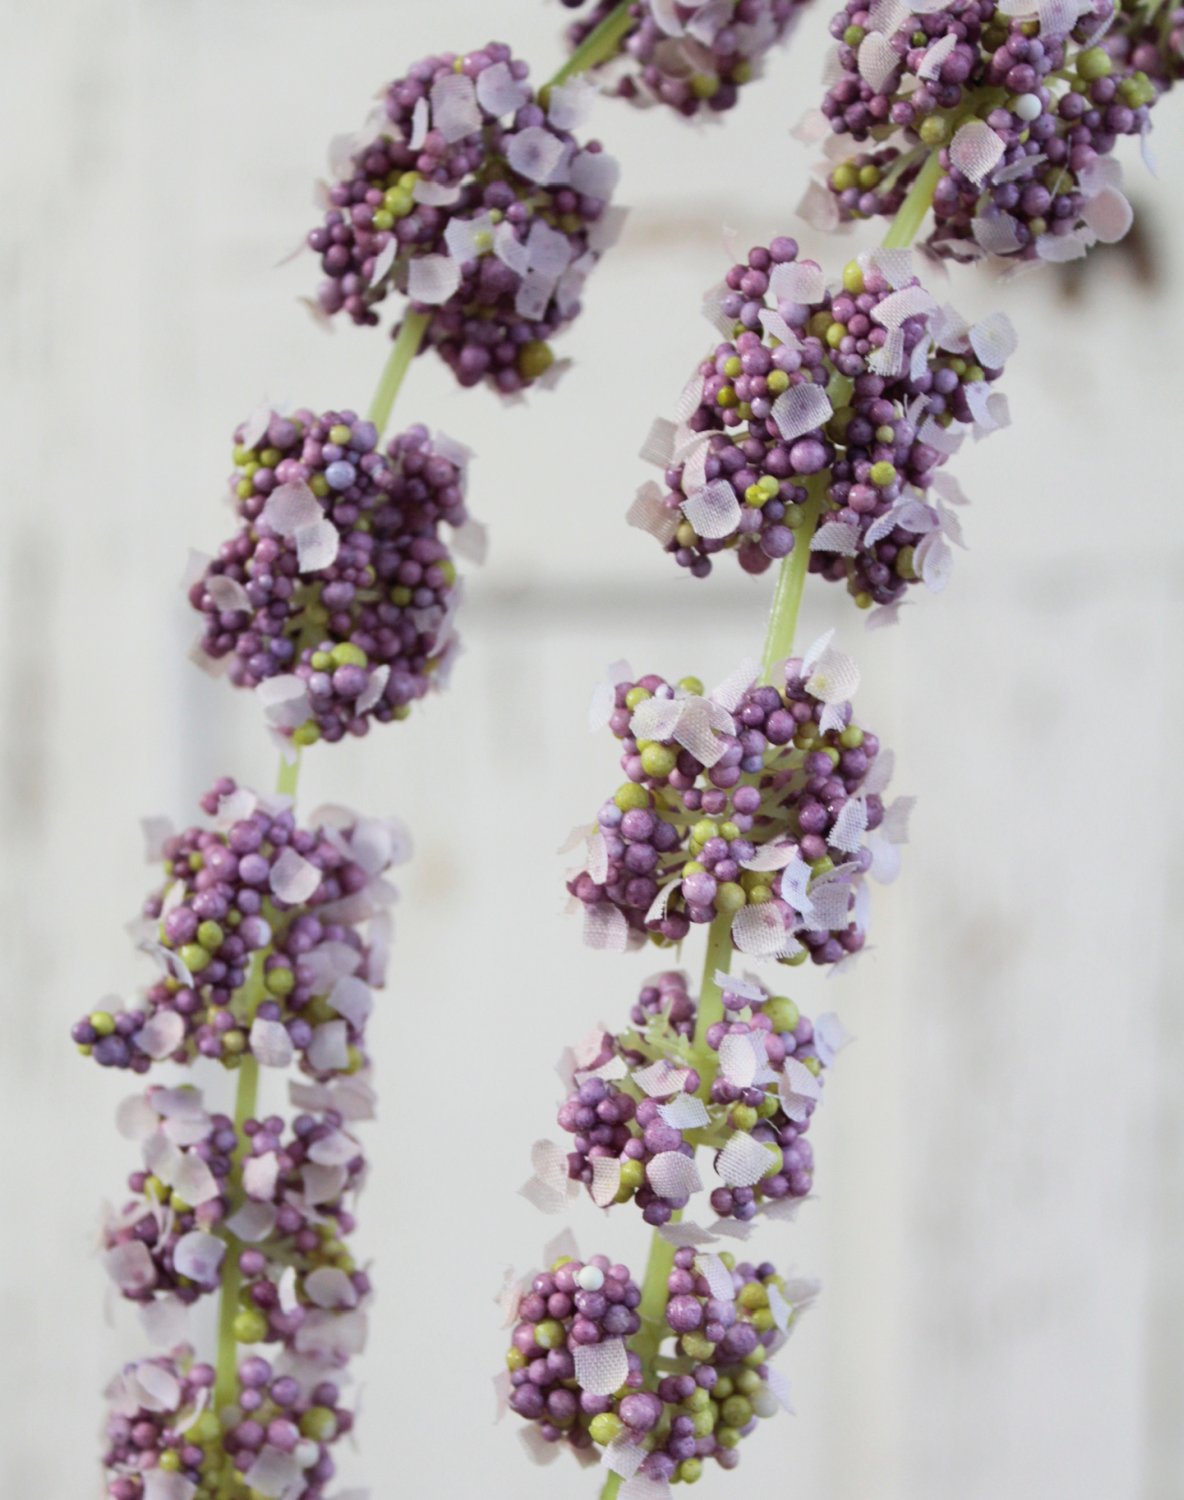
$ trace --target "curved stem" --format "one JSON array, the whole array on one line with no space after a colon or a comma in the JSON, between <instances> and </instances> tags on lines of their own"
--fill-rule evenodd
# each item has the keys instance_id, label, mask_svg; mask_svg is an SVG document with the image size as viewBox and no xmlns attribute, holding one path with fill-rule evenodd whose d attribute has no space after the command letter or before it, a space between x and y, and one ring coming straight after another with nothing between
<instances>
[{"instance_id":1,"label":"curved stem","mask_svg":"<svg viewBox=\"0 0 1184 1500\"><path fill-rule=\"evenodd\" d=\"M794 548L782 561L767 631L763 656L763 681L770 681L774 664L791 654L801 601L810 561L810 544L817 526L826 491L827 475L823 474L807 481L808 496L801 525L794 531Z\"/></svg>"},{"instance_id":2,"label":"curved stem","mask_svg":"<svg viewBox=\"0 0 1184 1500\"><path fill-rule=\"evenodd\" d=\"M368 413L369 418L377 427L380 439L385 430L396 398L404 378L422 342L430 321L430 314L407 311L393 344Z\"/></svg>"},{"instance_id":3,"label":"curved stem","mask_svg":"<svg viewBox=\"0 0 1184 1500\"><path fill-rule=\"evenodd\" d=\"M621 1476L614 1473L609 1475L605 1482L600 1494L600 1500L616 1500L622 1483Z\"/></svg>"},{"instance_id":4,"label":"curved stem","mask_svg":"<svg viewBox=\"0 0 1184 1500\"><path fill-rule=\"evenodd\" d=\"M900 207L883 241L884 249L903 248L910 245L920 230L922 223L932 204L936 187L942 171L939 150L935 148L931 152Z\"/></svg>"},{"instance_id":5,"label":"curved stem","mask_svg":"<svg viewBox=\"0 0 1184 1500\"><path fill-rule=\"evenodd\" d=\"M635 22L630 9L633 0L622 0L584 40L572 55L547 84L548 88L563 84L571 78L608 60L616 54L625 35Z\"/></svg>"}]
</instances>

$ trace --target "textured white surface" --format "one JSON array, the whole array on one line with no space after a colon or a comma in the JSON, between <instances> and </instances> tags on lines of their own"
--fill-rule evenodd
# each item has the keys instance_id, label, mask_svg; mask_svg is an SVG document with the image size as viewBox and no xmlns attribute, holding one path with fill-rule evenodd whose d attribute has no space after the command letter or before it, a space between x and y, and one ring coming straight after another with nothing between
<instances>
[{"instance_id":1,"label":"textured white surface","mask_svg":"<svg viewBox=\"0 0 1184 1500\"><path fill-rule=\"evenodd\" d=\"M836 592L810 591L801 639L834 624L864 670L858 710L899 751L899 789L921 794L901 881L875 897L874 950L850 978L793 980L807 1011L839 1010L859 1042L839 1062L816 1127L818 1201L760 1240L760 1251L824 1277L825 1291L786 1359L799 1416L777 1418L745 1448L745 1478L823 1500L1177 1500L1184 1474L1180 939L1181 520L1173 432L1183 320L1178 253L1166 292L1148 298L1112 255L1088 305L1061 302L1048 276L994 289L960 272L954 298L974 317L1005 299L1023 339L1007 383L1016 425L954 463L974 501L951 587L871 637ZM116 1198L135 1151L113 1128L122 1083L76 1060L65 1033L77 1013L148 972L121 932L145 888L137 818L147 812L187 818L198 792L223 770L269 785L274 761L253 705L184 662L194 628L177 588L189 544L212 550L228 526L221 496L231 427L264 397L364 405L383 355L371 331L318 332L293 300L316 279L311 258L272 270L311 224L310 193L330 136L361 121L374 86L425 51L504 33L544 71L558 60L558 8L521 0L491 6L195 0L8 0L0 14L4 213L0 221L0 340L5 438L0 804L6 976L0 1079L5 1227L0 1239L0 1488L6 1497L92 1495L99 1387L133 1339L130 1319L104 1331L105 1274L92 1253L100 1197ZM785 227L810 158L783 130L815 97L827 16L815 10L770 76L723 127L703 132L601 103L592 123L624 161L622 198L642 206L588 289L586 314L561 348L577 361L560 390L506 410L420 363L396 413L442 426L476 448L471 504L492 529L489 566L472 574L454 690L403 725L308 759L303 805L337 797L411 821L419 850L405 877L392 984L375 1006L382 1118L361 1131L375 1163L359 1238L381 1289L364 1373L367 1411L346 1474L386 1495L592 1496L597 1479L570 1463L531 1469L511 1429L490 1427L487 1380L504 1349L492 1303L504 1262L530 1265L554 1228L517 1195L535 1137L552 1131L560 1048L624 1012L653 958L584 952L562 908L560 840L618 781L611 737L584 733L586 696L609 660L715 681L758 643L769 586L725 565L705 586L681 577L622 517L644 469L634 456L656 412L668 413L710 331L697 318L700 292L722 273L721 223L755 240ZM579 1203L572 1218L582 1246L642 1263L640 1226ZM401 1069L398 1058L439 1040L441 1022L455 1028L457 1066L443 1085ZM1174 181L1139 188L1174 236L1184 229L1184 201ZM1161 109L1158 157L1171 163L1183 135L1174 101ZM847 253L808 233L804 247L835 270ZM713 1470L704 1495L740 1484Z\"/></svg>"}]
</instances>

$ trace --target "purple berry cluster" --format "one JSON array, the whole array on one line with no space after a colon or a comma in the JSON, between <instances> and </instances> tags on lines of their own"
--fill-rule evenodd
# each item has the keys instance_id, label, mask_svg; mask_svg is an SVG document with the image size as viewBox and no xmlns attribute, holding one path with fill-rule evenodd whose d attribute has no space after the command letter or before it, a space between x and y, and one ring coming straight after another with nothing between
<instances>
[{"instance_id":1,"label":"purple berry cluster","mask_svg":"<svg viewBox=\"0 0 1184 1500\"><path fill-rule=\"evenodd\" d=\"M236 430L230 486L241 527L192 583L188 598L205 622L198 652L215 668L227 662L232 683L258 691L275 732L299 745L366 734L371 723L406 718L414 701L442 683L458 646L452 624L460 593L455 566L440 533L443 524L458 529L458 547L473 536L465 508L467 449L417 426L394 438L382 452L375 426L348 410L318 415L303 409L288 417L264 408Z\"/></svg>"},{"instance_id":2,"label":"purple berry cluster","mask_svg":"<svg viewBox=\"0 0 1184 1500\"><path fill-rule=\"evenodd\" d=\"M723 1019L706 1027L701 1057L690 1041L698 1011L682 973L668 973L647 984L633 1013L639 1031L604 1035L586 1057L587 1066L573 1069L569 1093L558 1111L558 1125L573 1138L566 1165L571 1179L584 1185L598 1206L634 1201L648 1224L659 1226L690 1210L704 1186L695 1160L698 1146L709 1150L719 1185L710 1191L710 1204L719 1221L750 1222L766 1204L784 1203L787 1209L811 1192L813 1159L806 1133L821 1090L821 1075L842 1041L841 1029L833 1016L822 1017L817 1029L787 997L772 996L751 980L730 979L722 994Z\"/></svg>"},{"instance_id":3,"label":"purple berry cluster","mask_svg":"<svg viewBox=\"0 0 1184 1500\"><path fill-rule=\"evenodd\" d=\"M144 1073L156 1062L209 1058L235 1069L248 1054L266 1067L284 1067L297 1058L304 1072L319 1080L356 1073L366 1065L365 1030L375 987L383 984L393 888L383 878L390 866L406 857L405 837L396 825L330 808L317 828L300 829L288 798L259 796L224 777L200 801L211 824L163 834L150 853L164 863L164 882L145 902L145 947L163 971L135 1009L93 1011L71 1030L78 1047L102 1066Z\"/></svg>"},{"instance_id":4,"label":"purple berry cluster","mask_svg":"<svg viewBox=\"0 0 1184 1500\"><path fill-rule=\"evenodd\" d=\"M565 1436L578 1448L588 1448L593 1440L587 1422L613 1409L619 1388L638 1388L641 1383L641 1359L624 1342L640 1330L640 1289L624 1265L615 1265L604 1255L595 1255L586 1261L564 1257L549 1270L535 1276L514 1310L516 1320L509 1357L510 1383L509 1406L520 1416L539 1425L543 1437L552 1443Z\"/></svg>"},{"instance_id":5,"label":"purple berry cluster","mask_svg":"<svg viewBox=\"0 0 1184 1500\"><path fill-rule=\"evenodd\" d=\"M568 891L585 910L585 935L591 946L622 949L650 938L659 943L680 942L691 928L727 916L734 945L751 956L830 965L861 949L865 939L864 874L890 880L897 870L896 845L905 840L909 799L899 799L887 810L882 796L891 773L892 755L881 752L879 738L855 724L848 701L859 679L854 664L825 638L808 655L785 663L782 687L754 684L755 669L745 668L706 698L697 678L672 685L656 675L613 683L603 718L622 745L621 765L628 779L602 807L587 842L586 867L569 881Z\"/></svg>"},{"instance_id":6,"label":"purple berry cluster","mask_svg":"<svg viewBox=\"0 0 1184 1500\"><path fill-rule=\"evenodd\" d=\"M946 502L961 503L961 490L941 469L969 431L979 436L1006 421L1006 404L993 387L1015 345L1010 323L999 313L971 327L947 307L940 308L913 274L908 252L877 251L847 265L839 289L828 290L820 267L799 257L796 241L782 236L730 269L717 299L720 327L729 334L699 365L677 408L678 422L659 420L642 455L662 466L665 489L651 481L639 492L629 519L658 538L677 563L699 578L710 574L716 554L731 550L746 573L759 574L792 551L803 528L810 537L810 571L844 585L860 607L897 605L910 584L921 582L934 592L945 586L961 526Z\"/></svg>"},{"instance_id":7,"label":"purple berry cluster","mask_svg":"<svg viewBox=\"0 0 1184 1500\"><path fill-rule=\"evenodd\" d=\"M599 66L615 78L615 94L639 104L662 103L689 118L716 115L735 107L742 86L760 75L768 52L785 39L805 0L728 0L707 4L702 0L637 0L630 6L631 24L622 41L620 53ZM582 11L566 34L573 51L618 8L615 0L561 0L567 8Z\"/></svg>"},{"instance_id":8,"label":"purple berry cluster","mask_svg":"<svg viewBox=\"0 0 1184 1500\"><path fill-rule=\"evenodd\" d=\"M627 1480L637 1476L656 1484L697 1481L709 1459L730 1470L739 1462L739 1443L789 1399L786 1385L767 1360L783 1343L796 1316L814 1294L811 1285L786 1283L771 1264L737 1263L730 1253L704 1255L689 1247L675 1251L662 1311L646 1322L640 1314L641 1295L626 1269L599 1255L586 1262L564 1256L525 1286L510 1311L516 1324L507 1358L510 1408L529 1423L532 1439L543 1444L565 1443L583 1456L602 1449L602 1463ZM663 1362L669 1372L644 1380L640 1356L624 1342L630 1336L652 1356L671 1344Z\"/></svg>"},{"instance_id":9,"label":"purple berry cluster","mask_svg":"<svg viewBox=\"0 0 1184 1500\"><path fill-rule=\"evenodd\" d=\"M167 1358L144 1359L126 1366L108 1388L109 1408L104 1459L107 1500L213 1500L214 1496L247 1494L285 1496L289 1500L322 1500L337 1469L330 1448L352 1430L353 1414L342 1406L337 1383L286 1370L258 1357L248 1357L239 1367L239 1400L221 1419L212 1407L215 1372L209 1364L196 1362L186 1346Z\"/></svg>"},{"instance_id":10,"label":"purple berry cluster","mask_svg":"<svg viewBox=\"0 0 1184 1500\"><path fill-rule=\"evenodd\" d=\"M413 311L429 316L425 342L436 349L463 386L487 379L502 393L514 393L546 372L554 360L549 340L577 315L584 282L612 233L612 216L605 213L617 180L616 164L595 140L582 147L571 132L581 117L579 89L551 88L544 106L527 85L528 67L501 44L492 43L475 52L428 57L388 88L376 118L341 150L339 179L328 188L325 220L307 236L326 273L317 300L325 316L344 312L357 324L377 324L379 306L393 290L405 295Z\"/></svg>"},{"instance_id":11,"label":"purple berry cluster","mask_svg":"<svg viewBox=\"0 0 1184 1500\"><path fill-rule=\"evenodd\" d=\"M144 1166L128 1178L133 1200L105 1226L105 1262L121 1294L145 1308L149 1329L173 1331L184 1308L220 1289L226 1254L236 1256L241 1306L235 1321L236 1339L245 1344L280 1341L301 1357L317 1356L330 1364L360 1338L364 1326L358 1313L370 1290L368 1278L356 1266L344 1243L356 1224L346 1204L360 1187L364 1169L363 1149L345 1129L345 1116L335 1108L297 1115L288 1129L280 1116L246 1120L240 1137L228 1116L207 1114L198 1090L153 1088L127 1101L118 1116L123 1133L141 1141ZM242 1177L242 1203L233 1201L231 1171L237 1162Z\"/></svg>"},{"instance_id":12,"label":"purple berry cluster","mask_svg":"<svg viewBox=\"0 0 1184 1500\"><path fill-rule=\"evenodd\" d=\"M907 0L851 0L830 22L838 49L821 112L840 141L865 144L865 149L834 161L826 181L842 220L895 213L933 152L939 153L930 244L937 253L967 260L990 254L1013 259L1067 260L1083 255L1093 243L1121 239L1132 217L1121 187L1121 170L1111 155L1119 138L1147 134L1152 106L1179 70L1180 58L1160 26L1149 28L1142 10L1125 10L1113 0L1046 0L996 4L991 0L955 0L947 5L916 5Z\"/></svg>"}]
</instances>

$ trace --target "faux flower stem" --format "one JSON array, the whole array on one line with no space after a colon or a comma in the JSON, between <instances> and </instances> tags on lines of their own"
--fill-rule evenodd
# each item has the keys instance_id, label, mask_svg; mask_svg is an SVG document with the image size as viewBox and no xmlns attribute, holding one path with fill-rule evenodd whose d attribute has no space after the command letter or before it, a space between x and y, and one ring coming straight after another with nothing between
<instances>
[{"instance_id":1,"label":"faux flower stem","mask_svg":"<svg viewBox=\"0 0 1184 1500\"><path fill-rule=\"evenodd\" d=\"M729 971L733 950L731 936L732 913L722 913L710 924L692 1053L695 1066L700 1075L699 1096L707 1100L715 1074L714 1057L707 1043L707 1031L723 1017L722 991L715 978L716 973Z\"/></svg>"},{"instance_id":2,"label":"faux flower stem","mask_svg":"<svg viewBox=\"0 0 1184 1500\"><path fill-rule=\"evenodd\" d=\"M622 0L586 38L568 60L551 79L547 87L561 85L571 78L608 60L617 53L622 39L633 23L630 0Z\"/></svg>"},{"instance_id":3,"label":"faux flower stem","mask_svg":"<svg viewBox=\"0 0 1184 1500\"><path fill-rule=\"evenodd\" d=\"M621 1476L614 1474L610 1474L602 1488L600 1500L615 1500L619 1493L622 1481Z\"/></svg>"},{"instance_id":4,"label":"faux flower stem","mask_svg":"<svg viewBox=\"0 0 1184 1500\"><path fill-rule=\"evenodd\" d=\"M238 1261L241 1247L236 1238L228 1233L219 1289L218 1331L215 1370L214 1407L216 1413L237 1400L238 1392L236 1320L240 1307L241 1274ZM242 1199L242 1169L247 1147L244 1125L257 1112L259 1068L254 1055L245 1054L238 1070L234 1112L236 1140L229 1185L233 1199ZM265 950L254 954L246 982L232 1003L241 1028L249 1032L257 1007L265 996ZM301 764L299 748L291 761L281 757L277 777L277 791L295 801Z\"/></svg>"},{"instance_id":5,"label":"faux flower stem","mask_svg":"<svg viewBox=\"0 0 1184 1500\"><path fill-rule=\"evenodd\" d=\"M774 665L791 654L801 600L810 562L810 544L817 526L825 494L825 479L820 475L807 481L808 498L804 507L804 518L794 533L795 548L782 561L767 631L763 659L763 681L770 682Z\"/></svg>"},{"instance_id":6,"label":"faux flower stem","mask_svg":"<svg viewBox=\"0 0 1184 1500\"><path fill-rule=\"evenodd\" d=\"M393 344L368 413L369 418L376 426L381 437L389 420L394 403L407 372L420 347L430 321L430 315L407 311Z\"/></svg>"},{"instance_id":7,"label":"faux flower stem","mask_svg":"<svg viewBox=\"0 0 1184 1500\"><path fill-rule=\"evenodd\" d=\"M922 223L932 204L935 191L942 169L939 149L933 149L910 189L895 217L883 241L884 249L905 248L911 244L920 230Z\"/></svg>"}]
</instances>

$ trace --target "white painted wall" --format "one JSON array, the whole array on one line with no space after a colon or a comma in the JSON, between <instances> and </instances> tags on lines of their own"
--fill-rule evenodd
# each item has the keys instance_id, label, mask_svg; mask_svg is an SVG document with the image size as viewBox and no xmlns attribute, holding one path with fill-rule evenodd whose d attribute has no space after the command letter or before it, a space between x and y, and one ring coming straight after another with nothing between
<instances>
[{"instance_id":1,"label":"white painted wall","mask_svg":"<svg viewBox=\"0 0 1184 1500\"><path fill-rule=\"evenodd\" d=\"M747 1478L819 1500L1176 1500L1184 1494L1184 1335L1180 812L1182 525L1177 507L1182 199L1177 172L1155 186L1134 167L1164 275L1150 291L1110 252L1070 304L1049 275L994 288L963 272L953 290L970 311L1005 302L1024 336L1007 383L1017 425L957 462L976 504L950 592L907 611L899 630L868 637L836 591L810 593L805 633L836 622L866 668L859 709L899 751L901 788L922 794L904 878L876 904L873 954L846 979L803 974L795 991L806 1009L840 1008L855 1034L817 1125L819 1199L766 1250L824 1277L826 1296L787 1355L800 1415L761 1432L743 1458ZM506 36L547 72L558 59L558 8L521 0L496 5L240 0L4 0L0 15L4 206L0 229L4 465L0 815L5 973L1 1050L0 1487L6 1497L92 1494L99 1387L132 1340L103 1326L104 1275L91 1254L98 1208L133 1162L109 1121L122 1084L75 1058L66 1028L96 998L144 977L121 931L146 889L136 819L155 810L182 817L217 773L268 783L273 759L251 704L184 662L192 627L177 586L189 544L212 549L229 521L219 502L232 425L265 394L317 405L366 402L384 351L367 330L321 336L292 300L316 278L312 259L272 270L310 224L309 192L329 135L360 120L374 87L425 51ZM516 1196L531 1139L552 1129L558 1051L597 1019L620 1018L652 960L585 953L562 911L559 842L616 781L613 744L584 733L585 695L606 661L627 654L639 668L720 675L760 638L768 585L724 569L704 587L678 576L621 517L642 470L634 451L708 338L697 294L721 272L720 223L757 238L787 227L809 159L785 129L813 99L827 16L817 9L742 110L711 132L602 104L595 126L622 158L633 219L565 346L578 362L560 392L508 410L421 362L398 413L445 427L478 449L471 504L493 529L492 561L473 580L455 689L404 725L308 758L305 806L331 795L410 819L420 846L406 883L393 983L375 1026L383 1099L362 1235L380 1284L355 1477L381 1495L591 1496L595 1484L574 1465L532 1470L509 1427L493 1429L488 1381L503 1346L490 1303L505 1263L529 1264L553 1228ZM580 1241L641 1262L640 1227L579 1206ZM1161 161L1177 159L1184 129L1174 100L1156 130ZM808 250L837 264L849 251L807 236ZM714 1470L704 1494L737 1486Z\"/></svg>"}]
</instances>

